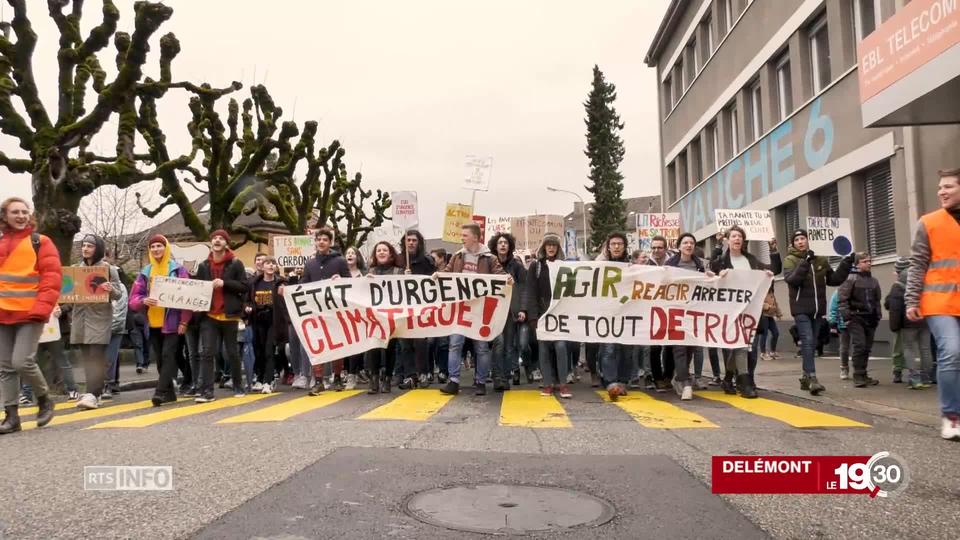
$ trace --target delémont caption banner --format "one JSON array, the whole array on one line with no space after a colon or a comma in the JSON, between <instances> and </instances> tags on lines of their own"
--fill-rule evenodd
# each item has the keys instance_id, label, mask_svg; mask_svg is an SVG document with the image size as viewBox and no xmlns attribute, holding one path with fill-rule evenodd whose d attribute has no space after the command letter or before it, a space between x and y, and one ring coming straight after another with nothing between
<instances>
[{"instance_id":1,"label":"del\u00e9mont caption banner","mask_svg":"<svg viewBox=\"0 0 960 540\"><path fill-rule=\"evenodd\" d=\"M501 333L508 317L512 288L505 275L452 274L439 273L436 279L428 276L391 276L325 280L318 282L285 286L284 296L291 321L312 363L321 364L386 346L390 339L440 337L457 334L479 341L491 341Z\"/></svg>"},{"instance_id":2,"label":"del\u00e9mont caption banner","mask_svg":"<svg viewBox=\"0 0 960 540\"><path fill-rule=\"evenodd\" d=\"M765 272L750 270L731 270L722 278L684 269L605 262L554 262L549 264L552 287L552 300L549 309L538 321L537 338L543 340L567 340L576 342L615 343L630 345L685 345L733 349L747 347L753 340L765 296L773 280Z\"/></svg>"}]
</instances>

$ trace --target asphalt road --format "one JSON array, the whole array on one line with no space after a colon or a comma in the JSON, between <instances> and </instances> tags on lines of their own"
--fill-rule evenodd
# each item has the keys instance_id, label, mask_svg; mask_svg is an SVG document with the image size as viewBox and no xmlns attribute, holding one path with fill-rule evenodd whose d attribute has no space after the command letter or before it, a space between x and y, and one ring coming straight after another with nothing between
<instances>
[{"instance_id":1,"label":"asphalt road","mask_svg":"<svg viewBox=\"0 0 960 540\"><path fill-rule=\"evenodd\" d=\"M633 414L602 399L584 384L577 384L574 400L558 402L553 410L517 392L501 410L502 396L462 394L445 403L434 393L421 392L404 402L403 393L327 397L319 409L287 386L280 394L238 403L225 398L199 410L189 400L157 410L140 405L152 392L127 392L95 415L63 410L53 425L0 438L2 456L0 523L3 538L381 538L482 538L418 522L402 510L407 497L422 490L460 484L501 483L558 487L582 491L613 503L615 518L599 527L536 535L550 538L640 537L662 535L671 538L956 538L960 517L960 444L942 441L926 426L766 392L773 418L701 397L682 405L674 394L650 394L656 401L633 401ZM757 495L715 496L710 493L710 458L714 455L871 455L885 449L906 459L912 480L905 494L888 499L832 495ZM91 465L172 465L175 489L162 492L84 491L82 467ZM835 422L861 423L866 426L798 428L791 424ZM783 413L776 403L792 404L804 408ZM421 419L389 420L390 415Z\"/></svg>"}]
</instances>

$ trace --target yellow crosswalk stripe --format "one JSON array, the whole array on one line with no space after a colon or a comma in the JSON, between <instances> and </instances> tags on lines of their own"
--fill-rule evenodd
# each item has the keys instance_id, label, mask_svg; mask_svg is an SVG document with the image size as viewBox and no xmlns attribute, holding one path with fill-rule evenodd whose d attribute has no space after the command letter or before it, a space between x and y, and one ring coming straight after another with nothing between
<instances>
[{"instance_id":1,"label":"yellow crosswalk stripe","mask_svg":"<svg viewBox=\"0 0 960 540\"><path fill-rule=\"evenodd\" d=\"M572 427L569 417L559 401L553 396L541 396L539 390L511 390L504 393L501 405L499 422L500 426L509 426L535 428L568 428Z\"/></svg>"},{"instance_id":2,"label":"yellow crosswalk stripe","mask_svg":"<svg viewBox=\"0 0 960 540\"><path fill-rule=\"evenodd\" d=\"M718 426L700 415L687 411L667 402L655 399L643 392L633 392L625 396L621 396L614 404L626 412L644 427L660 429L718 428ZM608 394L604 391L596 391L605 401L610 401Z\"/></svg>"},{"instance_id":3,"label":"yellow crosswalk stripe","mask_svg":"<svg viewBox=\"0 0 960 540\"><path fill-rule=\"evenodd\" d=\"M328 406L363 392L359 390L337 392L327 392L317 396L305 396L239 415L226 418L217 422L218 424L283 421L297 415Z\"/></svg>"},{"instance_id":4,"label":"yellow crosswalk stripe","mask_svg":"<svg viewBox=\"0 0 960 540\"><path fill-rule=\"evenodd\" d=\"M416 389L409 391L395 399L359 417L363 420L396 420L425 421L429 419L451 400L454 396L443 394L438 389Z\"/></svg>"},{"instance_id":5,"label":"yellow crosswalk stripe","mask_svg":"<svg viewBox=\"0 0 960 540\"><path fill-rule=\"evenodd\" d=\"M71 400L71 401L62 402L54 404L54 410L57 411L63 410L72 409L76 408L76 401ZM19 416L28 416L37 414L38 410L38 406L32 406L28 407L19 407Z\"/></svg>"},{"instance_id":6,"label":"yellow crosswalk stripe","mask_svg":"<svg viewBox=\"0 0 960 540\"><path fill-rule=\"evenodd\" d=\"M86 420L118 415L123 413L152 408L153 406L150 400L107 406L92 410L79 410L73 414L55 416L47 426L48 427L78 422ZM25 431L37 428L35 421L22 422L22 429ZM181 398L182 401L188 398Z\"/></svg>"},{"instance_id":7,"label":"yellow crosswalk stripe","mask_svg":"<svg viewBox=\"0 0 960 540\"><path fill-rule=\"evenodd\" d=\"M216 410L237 406L258 401L278 394L273 394L253 394L240 397L234 397L218 400L211 403L204 403L182 407L172 408L149 414L95 424L85 429L122 428L142 428L177 419L200 414Z\"/></svg>"},{"instance_id":8,"label":"yellow crosswalk stripe","mask_svg":"<svg viewBox=\"0 0 960 540\"><path fill-rule=\"evenodd\" d=\"M863 427L868 428L872 426L846 418L765 398L747 399L717 391L701 391L694 395L716 401L722 402L749 413L777 420L797 428L842 427Z\"/></svg>"}]
</instances>

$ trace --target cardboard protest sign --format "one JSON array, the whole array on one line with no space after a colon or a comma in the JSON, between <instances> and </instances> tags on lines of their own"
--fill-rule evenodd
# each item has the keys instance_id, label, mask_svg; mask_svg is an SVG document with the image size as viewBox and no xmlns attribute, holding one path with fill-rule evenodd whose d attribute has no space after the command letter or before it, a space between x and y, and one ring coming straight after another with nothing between
<instances>
[{"instance_id":1,"label":"cardboard protest sign","mask_svg":"<svg viewBox=\"0 0 960 540\"><path fill-rule=\"evenodd\" d=\"M315 255L316 251L314 243L314 237L306 235L300 235L296 236L273 236L273 254L277 261L277 265L283 268L300 268L304 267L309 258Z\"/></svg>"},{"instance_id":2,"label":"cardboard protest sign","mask_svg":"<svg viewBox=\"0 0 960 540\"><path fill-rule=\"evenodd\" d=\"M62 336L61 335L59 320L58 318L52 316L50 318L43 328L39 341L41 343L55 342L60 340Z\"/></svg>"},{"instance_id":3,"label":"cardboard protest sign","mask_svg":"<svg viewBox=\"0 0 960 540\"><path fill-rule=\"evenodd\" d=\"M488 191L490 186L490 181L492 170L492 157L484 157L472 155L468 155L465 161L466 171L463 188L467 189L481 191Z\"/></svg>"},{"instance_id":4,"label":"cardboard protest sign","mask_svg":"<svg viewBox=\"0 0 960 540\"><path fill-rule=\"evenodd\" d=\"M392 222L396 226L404 230L416 229L419 225L417 193L412 191L397 191L391 193L391 208L393 212Z\"/></svg>"},{"instance_id":5,"label":"cardboard protest sign","mask_svg":"<svg viewBox=\"0 0 960 540\"><path fill-rule=\"evenodd\" d=\"M819 255L830 256L845 256L853 251L852 234L850 220L845 218L819 217L807 216L807 228L809 248Z\"/></svg>"},{"instance_id":6,"label":"cardboard protest sign","mask_svg":"<svg viewBox=\"0 0 960 540\"><path fill-rule=\"evenodd\" d=\"M445 241L458 243L462 241L462 226L472 221L473 212L472 207L468 205L455 204L447 203L446 209L442 239Z\"/></svg>"},{"instance_id":7,"label":"cardboard protest sign","mask_svg":"<svg viewBox=\"0 0 960 540\"><path fill-rule=\"evenodd\" d=\"M512 233L512 218L508 217L497 217L487 216L485 226L485 238L491 238L497 234L502 233Z\"/></svg>"},{"instance_id":8,"label":"cardboard protest sign","mask_svg":"<svg viewBox=\"0 0 960 540\"><path fill-rule=\"evenodd\" d=\"M156 276L151 278L149 297L158 301L159 307L197 311L208 311L211 305L213 290L213 281L208 281L176 278L164 276Z\"/></svg>"},{"instance_id":9,"label":"cardboard protest sign","mask_svg":"<svg viewBox=\"0 0 960 540\"><path fill-rule=\"evenodd\" d=\"M566 228L564 235L564 252L567 257L575 255L578 253L576 229Z\"/></svg>"},{"instance_id":10,"label":"cardboard protest sign","mask_svg":"<svg viewBox=\"0 0 960 540\"><path fill-rule=\"evenodd\" d=\"M440 273L436 279L425 276L392 276L328 280L285 287L284 296L291 321L312 363L317 365L386 346L390 339L440 337L457 334L481 341L491 341L500 334L508 317L512 288L507 282L507 276Z\"/></svg>"},{"instance_id":11,"label":"cardboard protest sign","mask_svg":"<svg viewBox=\"0 0 960 540\"><path fill-rule=\"evenodd\" d=\"M87 303L109 303L109 293L102 290L102 285L109 282L108 267L104 266L96 266L84 267L71 266L63 267L61 292L59 302L64 303L82 304Z\"/></svg>"},{"instance_id":12,"label":"cardboard protest sign","mask_svg":"<svg viewBox=\"0 0 960 540\"><path fill-rule=\"evenodd\" d=\"M554 262L549 264L553 295L550 307L538 321L537 338L543 340L566 340L575 342L616 343L631 345L682 345L723 348L742 348L750 346L757 328L763 301L773 279L763 272L751 270L731 270L723 279L672 267L657 267L605 262Z\"/></svg>"},{"instance_id":13,"label":"cardboard protest sign","mask_svg":"<svg viewBox=\"0 0 960 540\"><path fill-rule=\"evenodd\" d=\"M405 234L405 230L393 224L387 223L372 230L368 235L364 243L358 250L364 259L369 259L376 244L384 241L396 247L400 245Z\"/></svg>"},{"instance_id":14,"label":"cardboard protest sign","mask_svg":"<svg viewBox=\"0 0 960 540\"><path fill-rule=\"evenodd\" d=\"M747 240L760 241L768 241L777 236L768 210L737 210L715 209L715 220L719 232L724 232L736 224L746 232Z\"/></svg>"},{"instance_id":15,"label":"cardboard protest sign","mask_svg":"<svg viewBox=\"0 0 960 540\"><path fill-rule=\"evenodd\" d=\"M649 251L652 238L659 235L665 237L668 241L668 247L679 237L680 229L680 213L637 213L637 233L640 245L639 248L645 251Z\"/></svg>"}]
</instances>

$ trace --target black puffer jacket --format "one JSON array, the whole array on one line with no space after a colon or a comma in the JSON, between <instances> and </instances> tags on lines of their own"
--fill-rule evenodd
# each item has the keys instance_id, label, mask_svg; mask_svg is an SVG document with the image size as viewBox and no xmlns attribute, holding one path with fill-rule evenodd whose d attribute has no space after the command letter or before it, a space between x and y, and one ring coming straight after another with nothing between
<instances>
[{"instance_id":1,"label":"black puffer jacket","mask_svg":"<svg viewBox=\"0 0 960 540\"><path fill-rule=\"evenodd\" d=\"M877 325L882 317L881 304L881 289L878 280L869 272L860 272L856 277L845 281L840 287L838 295L838 310L845 321L850 321L858 319L871 326Z\"/></svg>"},{"instance_id":2,"label":"black puffer jacket","mask_svg":"<svg viewBox=\"0 0 960 540\"><path fill-rule=\"evenodd\" d=\"M405 240L406 236L412 234L416 236L418 240L418 248L416 254L410 256L410 270L413 275L431 275L437 271L432 257L426 254L425 247L425 241L421 233L416 230L409 230L401 241L398 252L401 258L401 264L406 266L406 251Z\"/></svg>"},{"instance_id":3,"label":"black puffer jacket","mask_svg":"<svg viewBox=\"0 0 960 540\"><path fill-rule=\"evenodd\" d=\"M350 271L346 261L339 253L331 250L326 254L322 255L318 253L312 258L308 260L305 266L303 275L299 282L302 283L310 283L329 279L335 275L345 278L351 277Z\"/></svg>"},{"instance_id":4,"label":"black puffer jacket","mask_svg":"<svg viewBox=\"0 0 960 540\"><path fill-rule=\"evenodd\" d=\"M529 320L536 320L549 308L552 298L552 285L550 278L546 248L546 243L551 242L557 245L557 254L553 261L561 261L565 258L559 236L550 234L545 237L536 254L536 259L532 261L526 273L523 304Z\"/></svg>"},{"instance_id":5,"label":"black puffer jacket","mask_svg":"<svg viewBox=\"0 0 960 540\"><path fill-rule=\"evenodd\" d=\"M837 287L843 284L849 275L852 262L851 258L844 258L835 271L825 257L818 256L814 257L813 263L806 260L807 251L801 252L792 247L784 262L784 281L788 284L791 315L805 315L811 317L823 317L827 313L829 305L826 300L826 292L827 286Z\"/></svg>"},{"instance_id":6,"label":"black puffer jacket","mask_svg":"<svg viewBox=\"0 0 960 540\"><path fill-rule=\"evenodd\" d=\"M771 271L774 275L779 274L782 270L782 263L779 253L775 252L770 254L771 263L768 265L758 260L755 256L743 250L742 255L747 259L752 270L764 270ZM729 250L726 250L717 258L710 262L711 269L714 273L718 273L723 270L728 269L733 269Z\"/></svg>"}]
</instances>

